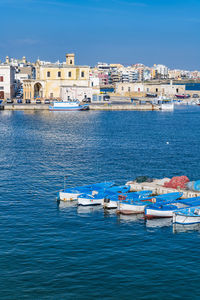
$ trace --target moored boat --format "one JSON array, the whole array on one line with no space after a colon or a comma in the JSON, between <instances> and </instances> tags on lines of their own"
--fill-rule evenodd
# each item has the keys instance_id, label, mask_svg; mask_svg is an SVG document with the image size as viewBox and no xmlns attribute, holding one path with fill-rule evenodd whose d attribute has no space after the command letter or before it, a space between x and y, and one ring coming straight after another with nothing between
<instances>
[{"instance_id":1,"label":"moored boat","mask_svg":"<svg viewBox=\"0 0 200 300\"><path fill-rule=\"evenodd\" d=\"M125 200L128 198L126 197L133 199L138 200L136 199L141 199L141 200L146 198L147 197L152 194L152 191L150 190L145 190L147 191L142 191L127 193L124 194L105 197L103 205L104 205L104 208L109 209L117 209L119 200L120 201Z\"/></svg>"},{"instance_id":2,"label":"moored boat","mask_svg":"<svg viewBox=\"0 0 200 300\"><path fill-rule=\"evenodd\" d=\"M168 202L171 200L180 198L182 195L183 194L178 192L176 193L170 193L148 198L135 200L136 199L130 200L132 199L123 200L120 204L119 202L118 211L116 212L123 214L128 214L143 213L146 211L146 207L150 207L148 206L153 203L158 203L160 204Z\"/></svg>"},{"instance_id":3,"label":"moored boat","mask_svg":"<svg viewBox=\"0 0 200 300\"><path fill-rule=\"evenodd\" d=\"M97 205L102 205L105 198L106 197L111 197L111 196L127 192L130 190L130 186L126 185L122 186L114 186L109 188L103 189L98 192L97 192L90 194L83 194L78 197L78 205L86 206Z\"/></svg>"},{"instance_id":4,"label":"moored boat","mask_svg":"<svg viewBox=\"0 0 200 300\"><path fill-rule=\"evenodd\" d=\"M187 208L181 209L173 212L173 223L187 225L195 224L200 223L200 205L198 206Z\"/></svg>"},{"instance_id":5,"label":"moored boat","mask_svg":"<svg viewBox=\"0 0 200 300\"><path fill-rule=\"evenodd\" d=\"M53 106L49 106L49 110L52 111L75 111L88 110L90 105L86 104L81 105L79 101L55 101L53 104Z\"/></svg>"},{"instance_id":6,"label":"moored boat","mask_svg":"<svg viewBox=\"0 0 200 300\"><path fill-rule=\"evenodd\" d=\"M114 182L101 182L103 183L99 183L88 185L71 188L65 189L59 192L58 199L61 200L66 201L77 200L78 198L81 194L92 193L98 192L100 190L108 188L114 185Z\"/></svg>"},{"instance_id":7,"label":"moored boat","mask_svg":"<svg viewBox=\"0 0 200 300\"><path fill-rule=\"evenodd\" d=\"M146 219L161 218L170 218L173 216L173 212L179 209L196 206L196 205L200 205L200 197L196 197L192 198L177 200L174 203L173 201L166 203L161 203L149 205L145 208L145 217Z\"/></svg>"}]
</instances>

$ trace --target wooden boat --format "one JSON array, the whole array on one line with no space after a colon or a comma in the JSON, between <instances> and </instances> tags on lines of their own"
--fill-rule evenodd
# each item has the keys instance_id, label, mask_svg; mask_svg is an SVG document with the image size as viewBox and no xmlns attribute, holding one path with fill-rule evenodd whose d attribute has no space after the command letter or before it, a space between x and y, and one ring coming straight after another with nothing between
<instances>
[{"instance_id":1,"label":"wooden boat","mask_svg":"<svg viewBox=\"0 0 200 300\"><path fill-rule=\"evenodd\" d=\"M152 192L151 190L144 190L146 191L141 191L128 193L119 195L115 195L111 197L110 198L110 194L108 197L105 197L103 205L104 205L104 208L109 209L117 209L119 200L120 201L128 199L126 198L132 199L136 199L134 200L140 199L142 199L141 200L146 198L153 193Z\"/></svg>"},{"instance_id":2,"label":"wooden boat","mask_svg":"<svg viewBox=\"0 0 200 300\"><path fill-rule=\"evenodd\" d=\"M103 189L108 188L114 185L114 182L101 182L103 183L99 183L82 186L71 188L65 189L59 192L58 195L58 200L68 201L77 200L80 195L84 193L92 193L97 192Z\"/></svg>"},{"instance_id":3,"label":"wooden boat","mask_svg":"<svg viewBox=\"0 0 200 300\"><path fill-rule=\"evenodd\" d=\"M109 188L103 189L97 192L93 192L92 194L82 194L79 196L78 197L78 205L86 206L97 205L103 205L103 201L105 198L106 197L111 197L119 194L128 192L130 190L130 186L126 185L122 185L124 186L114 186Z\"/></svg>"},{"instance_id":4,"label":"wooden boat","mask_svg":"<svg viewBox=\"0 0 200 300\"><path fill-rule=\"evenodd\" d=\"M187 225L200 223L200 203L199 206L192 207L188 208L181 209L173 212L173 223L182 224Z\"/></svg>"},{"instance_id":5,"label":"wooden boat","mask_svg":"<svg viewBox=\"0 0 200 300\"><path fill-rule=\"evenodd\" d=\"M147 207L151 204L159 203L160 205L179 198L181 197L183 193L176 192L178 193L170 193L161 195L154 197L146 198L142 200L141 199L135 200L130 200L130 199L122 201L123 202L119 203L118 209L117 213L127 214L144 213Z\"/></svg>"},{"instance_id":6,"label":"wooden boat","mask_svg":"<svg viewBox=\"0 0 200 300\"><path fill-rule=\"evenodd\" d=\"M170 218L173 216L173 212L179 209L200 205L200 197L193 197L195 198L190 198L186 199L178 200L174 202L171 201L170 203L161 203L149 205L145 208L145 217L146 219L161 218Z\"/></svg>"}]
</instances>

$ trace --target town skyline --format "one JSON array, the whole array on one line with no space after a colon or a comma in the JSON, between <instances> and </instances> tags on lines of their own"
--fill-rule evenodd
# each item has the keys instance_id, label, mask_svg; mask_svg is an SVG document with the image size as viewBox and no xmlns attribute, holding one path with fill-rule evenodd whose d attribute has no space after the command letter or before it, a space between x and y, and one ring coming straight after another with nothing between
<instances>
[{"instance_id":1,"label":"town skyline","mask_svg":"<svg viewBox=\"0 0 200 300\"><path fill-rule=\"evenodd\" d=\"M200 43L198 35L200 20L198 14L200 3L196 0L187 0L161 1L154 0L132 1L110 0L112 1L87 0L83 2L79 0L74 1L68 0L49 1L39 0L21 0L17 1L11 0L1 0L0 7L2 14L2 24L8 24L3 31L0 46L0 53L1 59L7 55L21 57L25 52L32 62L38 58L52 61L61 60L64 51L79 53L78 58L78 63L93 66L99 61L129 65L134 61L148 65L152 65L157 62L166 65L170 68L193 70L199 69L198 64L200 58L199 49Z\"/></svg>"}]
</instances>

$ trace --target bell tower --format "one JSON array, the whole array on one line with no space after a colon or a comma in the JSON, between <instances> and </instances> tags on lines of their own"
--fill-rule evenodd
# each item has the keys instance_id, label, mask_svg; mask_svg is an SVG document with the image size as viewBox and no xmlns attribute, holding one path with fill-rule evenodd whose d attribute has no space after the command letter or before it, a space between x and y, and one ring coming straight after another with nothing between
<instances>
[{"instance_id":1,"label":"bell tower","mask_svg":"<svg viewBox=\"0 0 200 300\"><path fill-rule=\"evenodd\" d=\"M66 64L70 66L70 65L73 66L75 65L75 54L71 53L72 54L66 54Z\"/></svg>"}]
</instances>

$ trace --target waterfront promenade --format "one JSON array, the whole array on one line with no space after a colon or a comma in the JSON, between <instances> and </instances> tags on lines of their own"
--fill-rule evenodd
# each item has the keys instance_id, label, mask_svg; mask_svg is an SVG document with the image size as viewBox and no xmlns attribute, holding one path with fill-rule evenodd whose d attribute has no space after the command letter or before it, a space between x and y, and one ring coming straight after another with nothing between
<instances>
[{"instance_id":1,"label":"waterfront promenade","mask_svg":"<svg viewBox=\"0 0 200 300\"><path fill-rule=\"evenodd\" d=\"M159 107L154 105L149 104L143 105L136 105L128 103L120 104L114 103L113 105L112 103L94 104L93 103L89 105L89 109L92 110L108 110L106 111L113 110L121 110L146 111L159 110ZM21 111L26 110L38 110L36 111L43 110L49 110L49 105L41 104L5 104L4 106L4 110L17 110Z\"/></svg>"}]
</instances>

